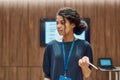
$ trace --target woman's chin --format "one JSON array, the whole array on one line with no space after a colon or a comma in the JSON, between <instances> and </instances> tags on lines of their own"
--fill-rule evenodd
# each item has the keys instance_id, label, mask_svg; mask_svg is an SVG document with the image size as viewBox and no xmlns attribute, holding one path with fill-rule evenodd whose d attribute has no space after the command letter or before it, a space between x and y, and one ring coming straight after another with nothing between
<instances>
[{"instance_id":1,"label":"woman's chin","mask_svg":"<svg viewBox=\"0 0 120 80\"><path fill-rule=\"evenodd\" d=\"M59 34L60 39L62 36L63 38L63 34Z\"/></svg>"},{"instance_id":2,"label":"woman's chin","mask_svg":"<svg viewBox=\"0 0 120 80\"><path fill-rule=\"evenodd\" d=\"M63 36L63 34L61 33L58 34L61 36Z\"/></svg>"}]
</instances>

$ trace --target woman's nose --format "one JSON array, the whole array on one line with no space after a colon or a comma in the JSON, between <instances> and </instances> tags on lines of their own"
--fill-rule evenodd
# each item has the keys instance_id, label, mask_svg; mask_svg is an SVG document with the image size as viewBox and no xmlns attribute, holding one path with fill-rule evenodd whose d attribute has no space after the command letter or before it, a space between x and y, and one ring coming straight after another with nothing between
<instances>
[{"instance_id":1,"label":"woman's nose","mask_svg":"<svg viewBox=\"0 0 120 80\"><path fill-rule=\"evenodd\" d=\"M59 24L57 24L57 28L60 28L62 26Z\"/></svg>"}]
</instances>

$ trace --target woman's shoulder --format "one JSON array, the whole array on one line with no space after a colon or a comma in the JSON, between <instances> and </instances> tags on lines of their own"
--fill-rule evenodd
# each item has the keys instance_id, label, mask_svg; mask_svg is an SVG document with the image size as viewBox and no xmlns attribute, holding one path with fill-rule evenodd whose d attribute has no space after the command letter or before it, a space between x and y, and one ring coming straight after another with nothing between
<instances>
[{"instance_id":1,"label":"woman's shoulder","mask_svg":"<svg viewBox=\"0 0 120 80\"><path fill-rule=\"evenodd\" d=\"M50 51L54 49L55 50L56 48L56 50L60 48L61 43L55 40L50 41L47 45L46 48L46 49L50 50Z\"/></svg>"},{"instance_id":2,"label":"woman's shoulder","mask_svg":"<svg viewBox=\"0 0 120 80\"><path fill-rule=\"evenodd\" d=\"M80 39L77 39L76 42L78 45L90 45L90 43L88 41Z\"/></svg>"},{"instance_id":3,"label":"woman's shoulder","mask_svg":"<svg viewBox=\"0 0 120 80\"><path fill-rule=\"evenodd\" d=\"M55 44L56 40L51 40L50 43L49 41L47 45L51 45Z\"/></svg>"},{"instance_id":4,"label":"woman's shoulder","mask_svg":"<svg viewBox=\"0 0 120 80\"><path fill-rule=\"evenodd\" d=\"M61 42L61 41L54 39L56 40L52 40L46 45L49 46L56 45Z\"/></svg>"}]
</instances>

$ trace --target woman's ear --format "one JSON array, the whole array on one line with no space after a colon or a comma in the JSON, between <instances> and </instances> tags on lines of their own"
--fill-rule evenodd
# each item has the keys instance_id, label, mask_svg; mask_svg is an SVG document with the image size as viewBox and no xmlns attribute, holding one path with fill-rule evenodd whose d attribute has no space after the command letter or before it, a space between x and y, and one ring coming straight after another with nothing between
<instances>
[{"instance_id":1,"label":"woman's ear","mask_svg":"<svg viewBox=\"0 0 120 80\"><path fill-rule=\"evenodd\" d=\"M71 25L73 29L75 26L75 24L73 23Z\"/></svg>"}]
</instances>

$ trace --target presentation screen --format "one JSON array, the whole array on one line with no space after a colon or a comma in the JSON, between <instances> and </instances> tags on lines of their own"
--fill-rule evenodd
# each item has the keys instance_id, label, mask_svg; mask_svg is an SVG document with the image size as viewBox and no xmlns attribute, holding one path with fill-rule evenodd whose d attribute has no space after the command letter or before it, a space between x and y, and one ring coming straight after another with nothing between
<instances>
[{"instance_id":1,"label":"presentation screen","mask_svg":"<svg viewBox=\"0 0 120 80\"><path fill-rule=\"evenodd\" d=\"M44 46L43 47L47 45L51 40L57 39L61 37L58 33L57 31L56 20L54 19L46 18L42 18L44 19L40 19L40 46ZM76 35L74 34L75 37L79 39L86 40L89 42L90 42L90 19L88 18L83 18L83 20L87 23L88 27L88 29L84 31L79 35Z\"/></svg>"}]
</instances>

